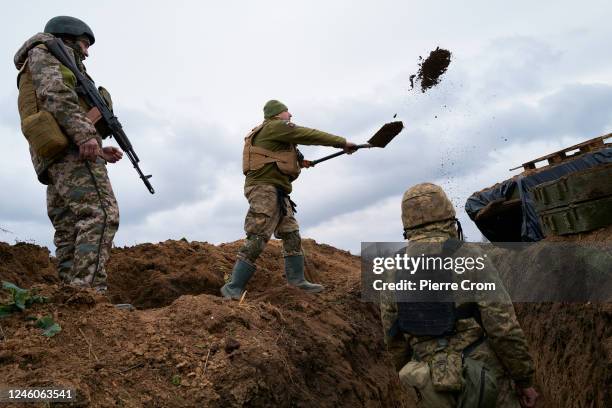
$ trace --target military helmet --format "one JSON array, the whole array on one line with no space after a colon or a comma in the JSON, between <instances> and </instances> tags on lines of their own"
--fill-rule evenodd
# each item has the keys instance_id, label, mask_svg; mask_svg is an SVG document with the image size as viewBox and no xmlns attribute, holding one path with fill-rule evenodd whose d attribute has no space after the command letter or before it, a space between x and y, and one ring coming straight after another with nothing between
<instances>
[{"instance_id":1,"label":"military helmet","mask_svg":"<svg viewBox=\"0 0 612 408\"><path fill-rule=\"evenodd\" d=\"M96 41L92 30L87 24L78 18L67 16L55 16L45 24L44 32L58 36L67 35L76 37L84 35L88 37L91 45Z\"/></svg>"},{"instance_id":2,"label":"military helmet","mask_svg":"<svg viewBox=\"0 0 612 408\"><path fill-rule=\"evenodd\" d=\"M422 183L409 188L404 194L402 200L402 221L405 229L410 229L435 222L455 219L456 214L453 205L441 187L431 183Z\"/></svg>"}]
</instances>

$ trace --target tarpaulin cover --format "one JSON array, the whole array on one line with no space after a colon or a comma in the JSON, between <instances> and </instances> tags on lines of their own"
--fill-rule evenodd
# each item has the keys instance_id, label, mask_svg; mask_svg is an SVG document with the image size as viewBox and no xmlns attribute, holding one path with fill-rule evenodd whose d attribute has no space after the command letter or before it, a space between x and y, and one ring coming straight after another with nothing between
<instances>
[{"instance_id":1,"label":"tarpaulin cover","mask_svg":"<svg viewBox=\"0 0 612 408\"><path fill-rule=\"evenodd\" d=\"M584 154L574 159L531 174L521 175L498 184L491 188L474 194L466 202L465 209L467 213L488 240L499 242L524 241L528 242L540 240L544 238L533 198L530 191L533 187L550 181L556 180L568 174L588 169L603 164L612 163L612 148L606 148L593 152ZM505 222L499 217L495 220L486 219L476 221L477 214L488 204L494 201L509 199L517 188L521 204L521 214L507 215L516 218L514 223Z\"/></svg>"}]
</instances>

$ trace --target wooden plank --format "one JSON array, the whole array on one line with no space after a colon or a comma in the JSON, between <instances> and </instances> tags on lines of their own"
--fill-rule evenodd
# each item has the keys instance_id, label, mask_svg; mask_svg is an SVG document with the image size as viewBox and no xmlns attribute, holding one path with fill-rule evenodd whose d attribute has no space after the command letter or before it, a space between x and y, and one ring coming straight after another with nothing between
<instances>
[{"instance_id":1,"label":"wooden plank","mask_svg":"<svg viewBox=\"0 0 612 408\"><path fill-rule=\"evenodd\" d=\"M547 161L548 165L557 164L581 154L594 151L611 144L605 142L605 140L612 137L612 133L610 133L605 135L597 137L563 149L547 155L534 159L522 164L523 170L532 170L537 168L536 164L545 160ZM574 150L578 150L578 152L569 156L565 153Z\"/></svg>"}]
</instances>

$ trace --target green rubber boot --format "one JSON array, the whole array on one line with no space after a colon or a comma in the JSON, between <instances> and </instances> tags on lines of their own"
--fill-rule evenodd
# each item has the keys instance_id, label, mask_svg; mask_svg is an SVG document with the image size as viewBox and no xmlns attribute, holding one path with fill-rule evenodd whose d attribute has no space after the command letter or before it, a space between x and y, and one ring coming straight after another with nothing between
<instances>
[{"instance_id":1,"label":"green rubber boot","mask_svg":"<svg viewBox=\"0 0 612 408\"><path fill-rule=\"evenodd\" d=\"M242 260L238 259L234 266L230 282L226 283L220 290L221 293L225 298L240 299L248 282L254 273L256 268L252 265Z\"/></svg>"},{"instance_id":2,"label":"green rubber boot","mask_svg":"<svg viewBox=\"0 0 612 408\"><path fill-rule=\"evenodd\" d=\"M289 284L297 287L307 292L316 293L323 291L324 287L319 284L314 284L306 280L304 276L304 255L297 255L295 256L291 256L285 257L285 273Z\"/></svg>"}]
</instances>

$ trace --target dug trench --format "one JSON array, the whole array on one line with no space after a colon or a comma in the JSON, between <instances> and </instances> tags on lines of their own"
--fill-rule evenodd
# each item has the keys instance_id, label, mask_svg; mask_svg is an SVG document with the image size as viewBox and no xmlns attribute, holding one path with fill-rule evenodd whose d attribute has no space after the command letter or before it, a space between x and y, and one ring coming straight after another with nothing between
<instances>
[{"instance_id":1,"label":"dug trench","mask_svg":"<svg viewBox=\"0 0 612 408\"><path fill-rule=\"evenodd\" d=\"M526 334L536 366L535 380L544 401L540 406L547 407L612 407L612 303L604 302L590 302L586 303L572 302L556 303L526 303L514 304L522 327ZM551 237L539 242L523 254L525 266L520 276L538 275L539 279L529 278L528 282L535 282L531 289L534 294L547 292L558 280L553 271L544 270L528 260L550 242L579 243L601 245L609 254L612 241L612 225L593 231L561 237ZM512 283L516 284L524 278L517 276L516 271L509 271L500 268L501 275L513 272L515 277Z\"/></svg>"},{"instance_id":2,"label":"dug trench","mask_svg":"<svg viewBox=\"0 0 612 408\"><path fill-rule=\"evenodd\" d=\"M378 310L374 305L360 301L359 257L307 239L304 244L307 257L306 275L327 287L326 292L312 296L285 285L279 244L272 241L257 263L258 270L242 303L219 298L218 290L231 270L240 241L219 245L181 240L114 249L108 267L110 292L107 297L58 285L48 249L29 244L0 244L0 278L28 288L35 287L50 301L0 321L0 377L19 387L65 386L78 390L81 406L171 407L188 406L324 406L414 407L414 394L401 388L388 355L384 351ZM610 407L612 344L610 305L582 304L520 304L516 308L537 365L536 384L543 397L538 407ZM26 316L52 315L63 330L52 338L43 337ZM112 303L130 303L138 308L133 311L116 309Z\"/></svg>"},{"instance_id":3,"label":"dug trench","mask_svg":"<svg viewBox=\"0 0 612 408\"><path fill-rule=\"evenodd\" d=\"M77 389L81 406L171 407L198 406L216 407L241 406L293 406L297 407L326 406L409 407L414 405L413 396L402 390L383 346L377 307L359 300L359 258L346 252L306 239L304 246L308 258L306 272L312 280L323 283L328 290L318 295L307 294L284 284L280 246L272 241L258 261L258 270L242 303L218 297L219 289L232 268L239 242L217 246L200 242L172 241L114 249L108 267L110 294L104 296L59 285L47 249L28 244L11 245L0 243L0 278L28 288L37 288L50 301L0 321L0 377L12 385L23 387L61 386ZM42 316L50 315L62 326L62 332L48 339L27 319L27 315ZM112 303L131 303L138 309L133 311L116 309Z\"/></svg>"}]
</instances>

